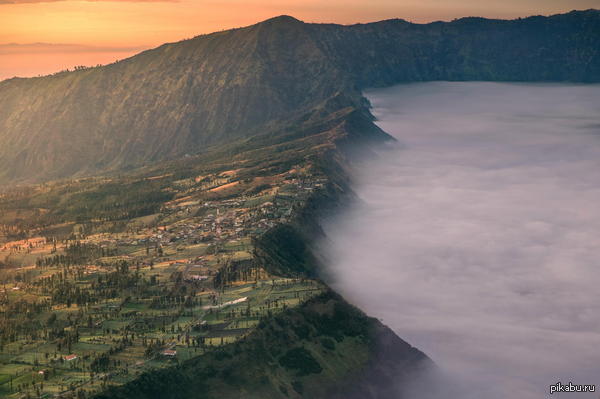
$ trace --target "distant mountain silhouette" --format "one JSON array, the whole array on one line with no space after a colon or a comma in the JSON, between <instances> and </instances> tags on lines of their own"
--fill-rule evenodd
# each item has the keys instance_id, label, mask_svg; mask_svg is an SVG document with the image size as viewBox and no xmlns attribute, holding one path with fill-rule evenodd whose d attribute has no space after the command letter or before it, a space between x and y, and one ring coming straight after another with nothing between
<instances>
[{"instance_id":1,"label":"distant mountain silhouette","mask_svg":"<svg viewBox=\"0 0 600 399\"><path fill-rule=\"evenodd\" d=\"M438 80L561 81L600 82L600 11L588 10L547 17L533 17L511 21L465 18L446 23L438 22L423 25L394 20L348 26L329 24L307 24L288 16L280 16L249 27L210 34L149 50L115 64L37 78L5 80L0 86L0 182L24 182L90 174L133 167L204 151L213 146L288 126L294 121L319 118L336 110L349 107L362 108L368 106L360 94L362 89L415 81Z\"/></svg>"}]
</instances>

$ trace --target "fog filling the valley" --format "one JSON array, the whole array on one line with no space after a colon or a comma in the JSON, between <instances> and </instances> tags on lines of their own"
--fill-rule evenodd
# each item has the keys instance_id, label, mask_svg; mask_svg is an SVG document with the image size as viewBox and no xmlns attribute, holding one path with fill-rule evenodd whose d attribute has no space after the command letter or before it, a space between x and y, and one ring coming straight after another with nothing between
<instances>
[{"instance_id":1,"label":"fog filling the valley","mask_svg":"<svg viewBox=\"0 0 600 399\"><path fill-rule=\"evenodd\" d=\"M600 378L600 85L543 85L441 82L398 86L366 93L372 104L380 127L398 140L398 144L356 167L355 189L362 202L325 224L333 286L368 314L379 318L400 336L429 355L449 379L460 385L458 392L442 392L434 397L481 399L528 399L549 397L549 386L556 383L597 384L596 394L555 394L550 397L598 398ZM430 397L415 388L410 398Z\"/></svg>"}]
</instances>

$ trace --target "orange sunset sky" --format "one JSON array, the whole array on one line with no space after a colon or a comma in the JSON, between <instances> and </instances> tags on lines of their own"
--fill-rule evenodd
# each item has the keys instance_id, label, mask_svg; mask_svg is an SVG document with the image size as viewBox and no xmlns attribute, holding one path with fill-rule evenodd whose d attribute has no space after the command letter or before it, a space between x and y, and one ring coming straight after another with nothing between
<instances>
[{"instance_id":1,"label":"orange sunset sky","mask_svg":"<svg viewBox=\"0 0 600 399\"><path fill-rule=\"evenodd\" d=\"M347 24L393 18L400 18L419 23L441 20L449 20L463 16L480 16L494 18L512 18L539 14L546 15L578 9L600 8L600 0L354 0L127 0L89 0L0 0L0 80L16 76L32 76L49 73L79 65L103 64L127 57L147 48L219 30L249 25L277 15L287 14L308 22L331 22Z\"/></svg>"}]
</instances>

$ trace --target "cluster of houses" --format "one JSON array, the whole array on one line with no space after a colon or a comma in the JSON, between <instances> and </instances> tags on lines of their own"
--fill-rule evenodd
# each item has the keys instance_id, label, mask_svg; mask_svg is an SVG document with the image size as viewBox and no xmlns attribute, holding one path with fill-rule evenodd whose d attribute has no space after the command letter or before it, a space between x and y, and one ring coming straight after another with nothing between
<instances>
[{"instance_id":1,"label":"cluster of houses","mask_svg":"<svg viewBox=\"0 0 600 399\"><path fill-rule=\"evenodd\" d=\"M295 204L303 201L316 189L323 187L325 180L318 178L312 177L307 179L297 178L286 178L280 181L278 186L271 185L269 189L256 196L241 195L234 198L201 202L189 196L168 203L162 210L174 220L180 221L156 227L153 232L144 238L122 238L112 243L120 245L144 245L149 249L157 249L177 245L192 245L205 243L221 245L247 237L259 235L272 228L279 223L288 221L292 214ZM218 183L231 183L229 176L221 176Z\"/></svg>"},{"instance_id":2,"label":"cluster of houses","mask_svg":"<svg viewBox=\"0 0 600 399\"><path fill-rule=\"evenodd\" d=\"M47 239L44 237L35 237L32 238L16 241L9 242L4 244L0 247L0 252L9 251L15 252L15 251L19 252L26 251L44 246L47 244Z\"/></svg>"}]
</instances>

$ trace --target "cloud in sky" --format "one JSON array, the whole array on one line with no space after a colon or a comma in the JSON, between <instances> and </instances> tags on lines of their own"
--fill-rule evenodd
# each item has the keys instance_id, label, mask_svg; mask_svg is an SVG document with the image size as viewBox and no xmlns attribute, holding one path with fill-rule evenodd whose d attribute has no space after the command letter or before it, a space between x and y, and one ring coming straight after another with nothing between
<instances>
[{"instance_id":1,"label":"cloud in sky","mask_svg":"<svg viewBox=\"0 0 600 399\"><path fill-rule=\"evenodd\" d=\"M381 90L369 94L381 127L399 140L399 147L382 152L380 158L361 165L356 190L364 202L325 227L331 242L327 252L331 260L335 286L348 298L373 315L381 318L401 336L430 355L440 366L447 379L458 383L458 393L444 390L428 396L421 390L413 391L410 398L504 399L509 397L531 399L547 396L550 383L600 384L600 319L598 246L600 233L600 85L534 85L479 83L428 83ZM577 399L591 396L568 394Z\"/></svg>"}]
</instances>

